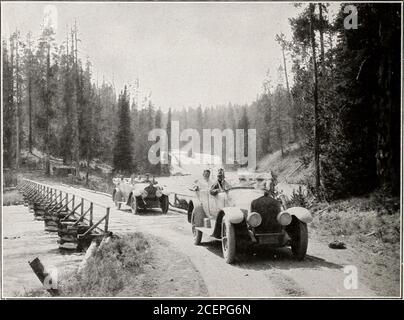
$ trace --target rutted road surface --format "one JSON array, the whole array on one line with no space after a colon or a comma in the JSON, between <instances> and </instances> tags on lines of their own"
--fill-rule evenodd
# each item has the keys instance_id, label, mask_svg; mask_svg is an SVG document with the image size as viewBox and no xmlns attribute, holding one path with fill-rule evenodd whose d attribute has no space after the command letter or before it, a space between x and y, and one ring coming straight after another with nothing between
<instances>
[{"instance_id":1,"label":"rutted road surface","mask_svg":"<svg viewBox=\"0 0 404 320\"><path fill-rule=\"evenodd\" d=\"M204 236L202 246L193 245L190 227L185 215L171 210L166 215L161 214L159 210L151 211L138 215L133 215L127 206L120 211L115 208L110 196L85 190L58 186L60 189L111 207L109 228L113 233L122 234L138 231L158 237L168 242L175 249L187 256L199 272L204 281L210 297L315 297L355 297L376 296L377 294L364 285L361 279L360 269L358 266L358 289L345 289L344 282L349 284L348 274L344 272L344 266L351 265L356 253L350 250L331 250L326 243L322 243L309 236L309 247L306 259L300 262L293 259L289 248L270 250L263 248L257 248L254 253L250 251L239 254L234 265L229 265L224 262L222 255L220 242ZM100 211L98 218L103 215L105 211Z\"/></svg>"}]
</instances>

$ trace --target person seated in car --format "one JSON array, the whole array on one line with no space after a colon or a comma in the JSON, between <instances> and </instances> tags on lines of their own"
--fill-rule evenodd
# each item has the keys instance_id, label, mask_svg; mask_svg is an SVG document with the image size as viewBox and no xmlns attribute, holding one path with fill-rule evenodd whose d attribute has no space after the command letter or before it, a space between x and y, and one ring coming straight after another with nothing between
<instances>
[{"instance_id":1,"label":"person seated in car","mask_svg":"<svg viewBox=\"0 0 404 320\"><path fill-rule=\"evenodd\" d=\"M247 179L246 175L243 174L239 176L239 186L242 187L252 187L254 183L251 180Z\"/></svg>"},{"instance_id":2,"label":"person seated in car","mask_svg":"<svg viewBox=\"0 0 404 320\"><path fill-rule=\"evenodd\" d=\"M150 174L148 173L147 173L146 172L145 177L142 181L142 183L150 183L151 182L150 178Z\"/></svg>"},{"instance_id":3,"label":"person seated in car","mask_svg":"<svg viewBox=\"0 0 404 320\"><path fill-rule=\"evenodd\" d=\"M245 176L246 175L240 175L239 178L239 185L242 186L246 186L247 184L247 180Z\"/></svg>"},{"instance_id":4,"label":"person seated in car","mask_svg":"<svg viewBox=\"0 0 404 320\"><path fill-rule=\"evenodd\" d=\"M231 186L230 185L225 179L224 169L219 169L218 173L217 180L211 187L210 190L210 194L212 195L216 195L220 192L229 190Z\"/></svg>"},{"instance_id":5,"label":"person seated in car","mask_svg":"<svg viewBox=\"0 0 404 320\"><path fill-rule=\"evenodd\" d=\"M154 178L150 173L146 173L145 175L145 179L141 182L146 183L157 184L156 180Z\"/></svg>"},{"instance_id":6,"label":"person seated in car","mask_svg":"<svg viewBox=\"0 0 404 320\"><path fill-rule=\"evenodd\" d=\"M262 190L267 189L267 182L264 176L262 175L257 175L255 179L256 180L254 188L255 187L256 189L260 189Z\"/></svg>"},{"instance_id":7,"label":"person seated in car","mask_svg":"<svg viewBox=\"0 0 404 320\"><path fill-rule=\"evenodd\" d=\"M136 174L132 174L131 177L131 184L134 185L134 184L139 182L142 180L139 180L139 176L140 178L139 174L137 177Z\"/></svg>"}]
</instances>

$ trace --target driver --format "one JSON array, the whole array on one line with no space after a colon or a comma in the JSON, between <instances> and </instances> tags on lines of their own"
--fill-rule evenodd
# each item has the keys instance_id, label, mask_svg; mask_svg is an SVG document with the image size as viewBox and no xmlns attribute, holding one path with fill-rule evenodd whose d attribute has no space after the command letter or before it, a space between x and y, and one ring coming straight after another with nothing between
<instances>
[{"instance_id":1,"label":"driver","mask_svg":"<svg viewBox=\"0 0 404 320\"><path fill-rule=\"evenodd\" d=\"M144 180L141 182L146 183L150 183L151 182L150 179L150 175L151 174L147 173L146 172Z\"/></svg>"},{"instance_id":2,"label":"driver","mask_svg":"<svg viewBox=\"0 0 404 320\"><path fill-rule=\"evenodd\" d=\"M231 186L230 185L225 179L224 169L219 169L217 177L217 181L211 186L210 190L210 194L212 195L216 195L220 192L229 190Z\"/></svg>"},{"instance_id":3,"label":"driver","mask_svg":"<svg viewBox=\"0 0 404 320\"><path fill-rule=\"evenodd\" d=\"M154 175L153 177L150 173L146 173L145 175L145 179L141 182L146 183L155 184L159 183L155 180Z\"/></svg>"}]
</instances>

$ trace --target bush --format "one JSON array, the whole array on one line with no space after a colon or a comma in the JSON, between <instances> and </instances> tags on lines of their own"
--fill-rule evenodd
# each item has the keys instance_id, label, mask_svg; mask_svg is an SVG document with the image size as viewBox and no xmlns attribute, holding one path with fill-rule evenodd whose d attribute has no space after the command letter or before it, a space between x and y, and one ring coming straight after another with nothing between
<instances>
[{"instance_id":1,"label":"bush","mask_svg":"<svg viewBox=\"0 0 404 320\"><path fill-rule=\"evenodd\" d=\"M308 208L309 205L308 198L307 194L304 193L303 189L300 185L298 189L299 190L293 190L292 195L289 197L285 197L285 207L288 208L297 206L300 207Z\"/></svg>"},{"instance_id":2,"label":"bush","mask_svg":"<svg viewBox=\"0 0 404 320\"><path fill-rule=\"evenodd\" d=\"M15 171L8 169L3 169L3 188L12 187L13 187L17 186L18 181L17 178L17 174Z\"/></svg>"},{"instance_id":3,"label":"bush","mask_svg":"<svg viewBox=\"0 0 404 320\"><path fill-rule=\"evenodd\" d=\"M85 268L79 273L72 273L61 282L61 295L66 296L116 296L120 292L133 283L138 275L142 273L143 266L151 259L150 243L141 233L135 233L118 239L114 239L97 250L95 254L89 259Z\"/></svg>"},{"instance_id":4,"label":"bush","mask_svg":"<svg viewBox=\"0 0 404 320\"><path fill-rule=\"evenodd\" d=\"M3 193L3 206L18 205L22 204L24 203L23 198L21 194L18 190L10 190L12 191L7 191Z\"/></svg>"}]
</instances>

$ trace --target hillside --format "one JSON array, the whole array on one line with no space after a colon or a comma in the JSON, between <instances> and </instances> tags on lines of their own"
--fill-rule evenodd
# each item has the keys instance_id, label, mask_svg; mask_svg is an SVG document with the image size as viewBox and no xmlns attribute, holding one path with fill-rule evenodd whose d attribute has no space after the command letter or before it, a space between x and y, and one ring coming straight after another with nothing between
<instances>
[{"instance_id":1,"label":"hillside","mask_svg":"<svg viewBox=\"0 0 404 320\"><path fill-rule=\"evenodd\" d=\"M298 143L294 143L285 148L283 158L280 150L273 153L267 155L258 162L257 170L260 172L267 172L274 171L274 173L278 175L278 181L287 183L296 184L300 184L308 179L309 176L312 175L313 167L312 163L307 167L300 161L301 149Z\"/></svg>"}]
</instances>

